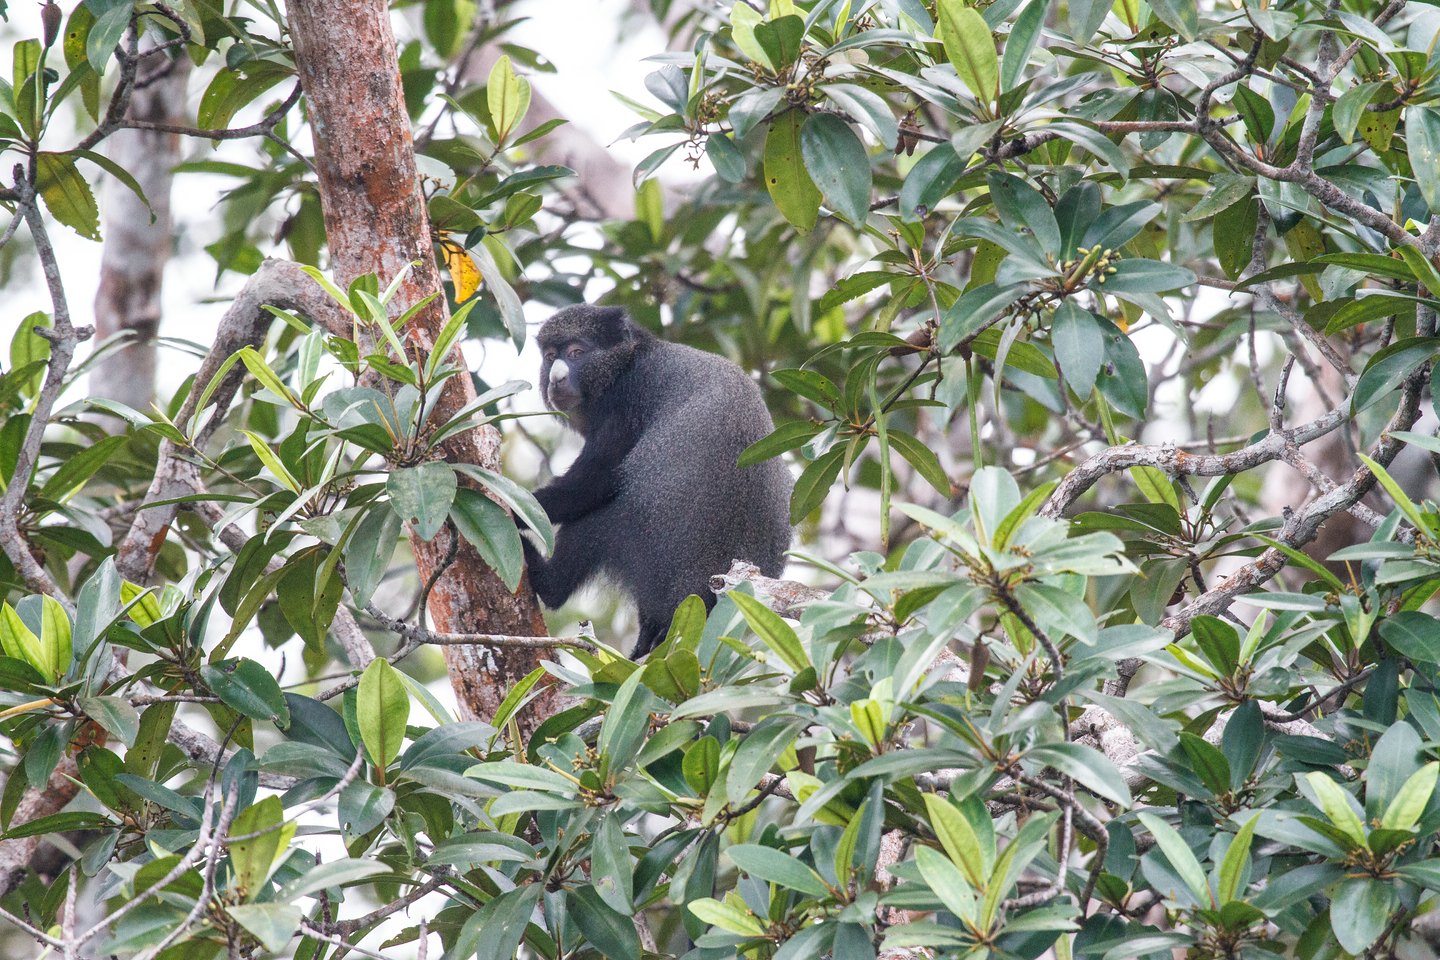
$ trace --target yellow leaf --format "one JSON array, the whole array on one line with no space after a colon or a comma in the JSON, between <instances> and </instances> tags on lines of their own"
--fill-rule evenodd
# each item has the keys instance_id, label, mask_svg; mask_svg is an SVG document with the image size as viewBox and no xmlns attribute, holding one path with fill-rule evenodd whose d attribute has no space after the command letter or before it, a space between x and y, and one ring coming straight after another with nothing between
<instances>
[{"instance_id":1,"label":"yellow leaf","mask_svg":"<svg viewBox=\"0 0 1440 960\"><path fill-rule=\"evenodd\" d=\"M462 303L474 295L480 287L483 277L473 259L467 251L457 245L446 244L443 248L443 255L455 285L455 299L457 303Z\"/></svg>"}]
</instances>

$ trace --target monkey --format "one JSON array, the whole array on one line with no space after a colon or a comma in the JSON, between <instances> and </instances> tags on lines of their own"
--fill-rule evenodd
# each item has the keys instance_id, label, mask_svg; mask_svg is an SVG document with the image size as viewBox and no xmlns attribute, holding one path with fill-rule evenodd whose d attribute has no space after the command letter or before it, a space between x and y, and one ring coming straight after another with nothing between
<instances>
[{"instance_id":1,"label":"monkey","mask_svg":"<svg viewBox=\"0 0 1440 960\"><path fill-rule=\"evenodd\" d=\"M558 530L553 556L546 560L528 538L522 538L531 584L546 607L557 608L586 582L602 577L622 587L636 603L641 628L630 658L640 660L665 638L676 606L690 594L700 595L709 611L716 603L708 578L729 569L733 559L750 560L767 576L779 576L791 535L788 507L793 482L787 467L776 458L740 469L736 461L743 450L775 429L758 387L737 365L723 357L663 340L631 320L623 309L580 304L557 311L540 329L536 338L543 354L540 376L541 399L584 438L584 446L570 469L534 494Z\"/></svg>"}]
</instances>

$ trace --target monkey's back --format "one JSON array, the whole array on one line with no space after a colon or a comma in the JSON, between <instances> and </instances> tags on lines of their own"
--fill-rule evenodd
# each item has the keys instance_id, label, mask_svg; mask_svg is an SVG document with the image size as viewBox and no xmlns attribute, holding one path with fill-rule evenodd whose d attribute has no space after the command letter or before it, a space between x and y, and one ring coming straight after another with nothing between
<instances>
[{"instance_id":1,"label":"monkey's back","mask_svg":"<svg viewBox=\"0 0 1440 960\"><path fill-rule=\"evenodd\" d=\"M708 577L727 571L735 558L750 560L767 576L779 576L791 533L788 515L792 478L783 463L774 459L742 469L735 464L742 450L771 432L774 426L757 385L736 365L723 357L660 340L641 353L625 375L644 389L624 391L644 399L632 413L644 423L640 439L621 462L621 490L609 509L624 526L615 530L606 571L639 599L641 618L668 618L675 605L690 593L708 596Z\"/></svg>"}]
</instances>

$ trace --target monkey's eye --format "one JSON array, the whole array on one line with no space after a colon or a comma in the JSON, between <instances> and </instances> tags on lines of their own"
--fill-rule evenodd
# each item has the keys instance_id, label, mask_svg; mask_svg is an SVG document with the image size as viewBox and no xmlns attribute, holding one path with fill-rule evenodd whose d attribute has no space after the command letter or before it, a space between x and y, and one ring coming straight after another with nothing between
<instances>
[{"instance_id":1,"label":"monkey's eye","mask_svg":"<svg viewBox=\"0 0 1440 960\"><path fill-rule=\"evenodd\" d=\"M547 362L551 362L555 359L556 355L554 350L546 350L543 354L543 359Z\"/></svg>"},{"instance_id":2,"label":"monkey's eye","mask_svg":"<svg viewBox=\"0 0 1440 960\"><path fill-rule=\"evenodd\" d=\"M573 359L582 356L585 351L583 347L576 345L572 345L567 349L566 354L567 358Z\"/></svg>"}]
</instances>

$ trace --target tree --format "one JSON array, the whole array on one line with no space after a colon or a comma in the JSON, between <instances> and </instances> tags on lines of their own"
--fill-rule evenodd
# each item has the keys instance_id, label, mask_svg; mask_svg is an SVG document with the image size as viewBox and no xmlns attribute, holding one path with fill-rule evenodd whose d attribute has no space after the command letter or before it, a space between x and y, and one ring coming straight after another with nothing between
<instances>
[{"instance_id":1,"label":"tree","mask_svg":"<svg viewBox=\"0 0 1440 960\"><path fill-rule=\"evenodd\" d=\"M1440 448L1430 431L1440 239L1434 12L1423 4L1090 2L733 3L723 19L651 3L676 49L629 99L660 147L636 168L635 219L590 220L561 167L528 159L556 124L528 119L529 73L550 61L506 39L520 5L420 4L417 38L396 46L386 5L305 3L228 15L209 5L76 4L16 48L0 143L20 164L1 198L34 247L54 308L19 325L1 390L0 731L16 749L0 804L0 914L23 937L68 956L507 956L869 957L944 956L1393 956L1424 952L1440 882L1437 670L1440 511L1427 499ZM518 523L545 543L553 532L498 440L528 437L509 401L524 385L477 383L454 349L463 337L524 343L523 301L571 303L597 278L642 323L759 371L780 427L741 458L789 457L796 471L797 567L819 586L718 570L715 610L689 599L647 662L631 663L613 631L548 638L523 577ZM91 171L133 182L105 151L124 126L211 140L257 138L257 165L190 163L234 178L216 265L249 275L192 382L151 411L73 395L73 362L90 331L70 315L52 229L97 230ZM138 119L128 108L144 49L189 56L207 85L194 126ZM682 159L715 173L668 211L655 175ZM417 678L439 645L464 715L454 718ZM1332 552L1306 553L1341 514L1370 531ZM291 260L261 260L264 222L283 218ZM382 586L403 530L418 576ZM1303 498L1265 513L1288 473L1304 478ZM44 842L68 853L57 868L31 859ZM476 51L505 52L475 85ZM82 109L78 143L55 120Z\"/></svg>"}]
</instances>

